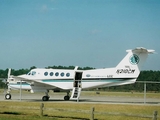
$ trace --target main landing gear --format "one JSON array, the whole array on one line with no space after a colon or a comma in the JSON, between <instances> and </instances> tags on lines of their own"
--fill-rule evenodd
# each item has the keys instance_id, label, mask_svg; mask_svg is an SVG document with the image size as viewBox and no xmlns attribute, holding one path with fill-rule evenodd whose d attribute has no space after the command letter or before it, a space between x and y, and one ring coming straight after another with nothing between
<instances>
[{"instance_id":1,"label":"main landing gear","mask_svg":"<svg viewBox=\"0 0 160 120\"><path fill-rule=\"evenodd\" d=\"M46 95L42 97L42 101L48 101L50 97L48 94L49 91L48 91L44 93L46 94Z\"/></svg>"},{"instance_id":2,"label":"main landing gear","mask_svg":"<svg viewBox=\"0 0 160 120\"><path fill-rule=\"evenodd\" d=\"M44 93L46 94L46 95L42 97L42 101L48 101L50 97L48 94L49 91L48 91ZM69 96L70 91L68 91L66 96L64 96L64 100L67 101L70 99L70 94Z\"/></svg>"},{"instance_id":3,"label":"main landing gear","mask_svg":"<svg viewBox=\"0 0 160 120\"><path fill-rule=\"evenodd\" d=\"M43 96L42 99L44 101L48 101L49 100L49 96Z\"/></svg>"},{"instance_id":4,"label":"main landing gear","mask_svg":"<svg viewBox=\"0 0 160 120\"><path fill-rule=\"evenodd\" d=\"M70 94L69 96L70 91L68 91L66 96L64 96L64 100L67 101L70 99Z\"/></svg>"}]
</instances>

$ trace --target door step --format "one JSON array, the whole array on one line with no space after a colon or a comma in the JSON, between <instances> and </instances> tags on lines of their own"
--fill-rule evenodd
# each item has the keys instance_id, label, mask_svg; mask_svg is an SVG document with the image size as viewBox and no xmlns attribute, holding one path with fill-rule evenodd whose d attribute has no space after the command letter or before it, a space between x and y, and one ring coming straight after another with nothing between
<instances>
[{"instance_id":1,"label":"door step","mask_svg":"<svg viewBox=\"0 0 160 120\"><path fill-rule=\"evenodd\" d=\"M81 90L82 89L78 87L74 87L72 91L72 94L70 99L73 100L78 100L80 96Z\"/></svg>"}]
</instances>

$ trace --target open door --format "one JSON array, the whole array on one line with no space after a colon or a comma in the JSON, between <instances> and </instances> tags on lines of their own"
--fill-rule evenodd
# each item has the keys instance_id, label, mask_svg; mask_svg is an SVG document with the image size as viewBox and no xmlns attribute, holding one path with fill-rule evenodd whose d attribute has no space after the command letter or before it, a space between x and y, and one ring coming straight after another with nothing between
<instances>
[{"instance_id":1,"label":"open door","mask_svg":"<svg viewBox=\"0 0 160 120\"><path fill-rule=\"evenodd\" d=\"M81 80L82 80L82 76L83 72L79 71L75 71L75 75L73 84L73 88L72 92L71 99L75 99L78 100L81 92L82 85Z\"/></svg>"},{"instance_id":2,"label":"open door","mask_svg":"<svg viewBox=\"0 0 160 120\"><path fill-rule=\"evenodd\" d=\"M75 75L73 87L77 87L81 88L82 73L84 72L77 72L76 70Z\"/></svg>"}]
</instances>

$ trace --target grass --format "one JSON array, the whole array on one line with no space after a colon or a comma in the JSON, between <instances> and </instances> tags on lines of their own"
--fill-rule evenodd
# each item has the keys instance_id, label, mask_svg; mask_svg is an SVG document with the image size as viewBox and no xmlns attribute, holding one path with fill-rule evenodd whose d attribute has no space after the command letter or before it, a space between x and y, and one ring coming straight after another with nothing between
<instances>
[{"instance_id":1,"label":"grass","mask_svg":"<svg viewBox=\"0 0 160 120\"><path fill-rule=\"evenodd\" d=\"M50 119L55 120L80 120L78 119L88 120L90 117L90 111L93 106L95 109L95 119L100 120L105 120L107 117L107 120L149 120L152 118L140 117L134 117L134 115L147 116L152 116L153 112L153 111L157 110L159 114L160 112L160 106L142 105L131 105L111 104L101 104L81 103L62 103L45 102L44 105L44 115L42 118L40 115L40 102L21 102L5 101L1 101L0 104L0 120L46 120ZM108 114L96 114L96 112L102 112L102 113L106 112ZM126 116L126 114L129 114L133 116ZM118 113L123 113L123 115L119 115Z\"/></svg>"}]
</instances>

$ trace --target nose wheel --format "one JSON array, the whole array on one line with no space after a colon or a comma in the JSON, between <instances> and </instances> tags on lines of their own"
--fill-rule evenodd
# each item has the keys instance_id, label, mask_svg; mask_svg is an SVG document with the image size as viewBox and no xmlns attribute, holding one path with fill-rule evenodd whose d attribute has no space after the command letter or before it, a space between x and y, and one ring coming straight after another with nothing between
<instances>
[{"instance_id":1,"label":"nose wheel","mask_svg":"<svg viewBox=\"0 0 160 120\"><path fill-rule=\"evenodd\" d=\"M6 101L7 100L11 99L11 94L9 93L8 92L5 96Z\"/></svg>"}]
</instances>

